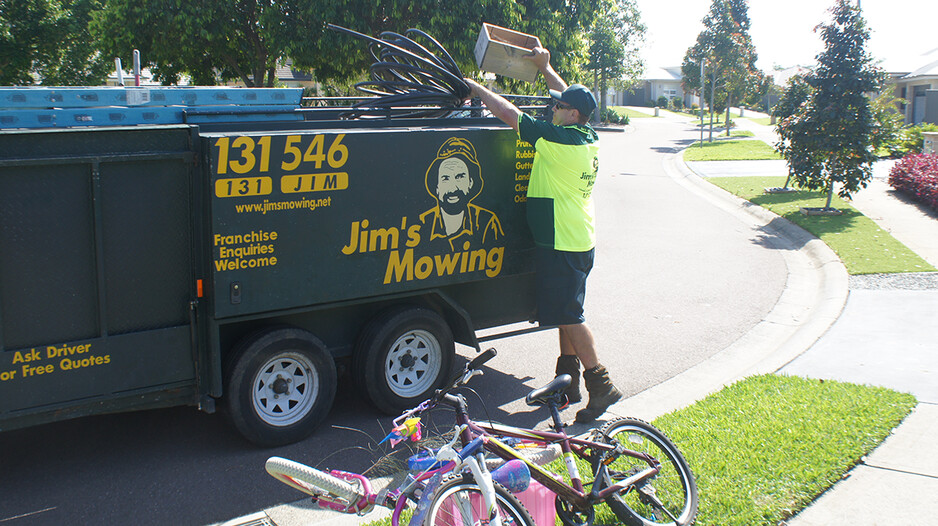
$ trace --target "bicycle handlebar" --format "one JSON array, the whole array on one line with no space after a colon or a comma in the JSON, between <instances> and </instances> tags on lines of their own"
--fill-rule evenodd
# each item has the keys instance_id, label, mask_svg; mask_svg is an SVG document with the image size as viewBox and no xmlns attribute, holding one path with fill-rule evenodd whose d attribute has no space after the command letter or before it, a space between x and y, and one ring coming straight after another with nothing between
<instances>
[{"instance_id":1,"label":"bicycle handlebar","mask_svg":"<svg viewBox=\"0 0 938 526\"><path fill-rule=\"evenodd\" d=\"M473 370L477 369L483 364L490 360L491 358L495 357L497 353L495 348L489 348L476 357L467 364L467 370Z\"/></svg>"},{"instance_id":2,"label":"bicycle handlebar","mask_svg":"<svg viewBox=\"0 0 938 526\"><path fill-rule=\"evenodd\" d=\"M497 352L495 348L489 348L467 363L462 373L455 377L446 388L436 390L433 396L412 409L405 411L398 417L394 419L394 424L398 425L405 420L410 417L432 408L438 403L442 401L451 390L458 386L466 384L472 377L478 374L482 374L480 367L487 362L496 356Z\"/></svg>"}]
</instances>

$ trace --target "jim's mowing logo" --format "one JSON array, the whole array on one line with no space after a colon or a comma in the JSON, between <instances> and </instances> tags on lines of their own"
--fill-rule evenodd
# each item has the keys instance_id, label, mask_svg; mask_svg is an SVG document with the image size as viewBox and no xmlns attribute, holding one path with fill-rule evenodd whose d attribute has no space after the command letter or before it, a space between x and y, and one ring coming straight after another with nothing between
<instances>
[{"instance_id":1,"label":"jim's mowing logo","mask_svg":"<svg viewBox=\"0 0 938 526\"><path fill-rule=\"evenodd\" d=\"M402 216L399 225L376 228L368 219L352 222L348 243L340 251L347 256L359 253L387 251L388 259L383 281L386 284L484 271L486 277L495 277L500 273L504 254L503 233L498 217L492 212L472 202L481 195L484 184L481 167L474 146L466 139L451 137L441 145L434 159L430 162L423 181L433 205L418 215L416 221L409 221L409 216Z\"/></svg>"}]
</instances>

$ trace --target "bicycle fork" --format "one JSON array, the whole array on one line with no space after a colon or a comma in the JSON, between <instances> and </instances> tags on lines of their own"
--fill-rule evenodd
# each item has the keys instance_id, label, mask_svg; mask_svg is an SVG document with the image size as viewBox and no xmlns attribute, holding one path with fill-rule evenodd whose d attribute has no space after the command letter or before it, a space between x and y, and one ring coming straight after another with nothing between
<instances>
[{"instance_id":1,"label":"bicycle fork","mask_svg":"<svg viewBox=\"0 0 938 526\"><path fill-rule=\"evenodd\" d=\"M449 451L444 451L448 448L441 449L437 457L440 460L452 460L457 464L453 472L457 472L464 467L468 467L470 472L479 488L488 519L488 524L492 526L502 526L501 517L499 512L495 489L492 477L485 463L483 446L485 441L481 436L470 442L458 453L449 446ZM461 510L467 516L471 516L470 510ZM463 504L469 507L469 502Z\"/></svg>"}]
</instances>

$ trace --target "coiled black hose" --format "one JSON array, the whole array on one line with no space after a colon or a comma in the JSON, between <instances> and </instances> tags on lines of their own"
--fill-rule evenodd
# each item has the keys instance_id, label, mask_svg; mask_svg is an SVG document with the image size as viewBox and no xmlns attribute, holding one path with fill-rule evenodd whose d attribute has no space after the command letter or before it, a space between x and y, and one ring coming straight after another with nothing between
<instances>
[{"instance_id":1,"label":"coiled black hose","mask_svg":"<svg viewBox=\"0 0 938 526\"><path fill-rule=\"evenodd\" d=\"M445 116L462 107L465 101L470 98L471 90L451 55L432 37L419 29L409 29L402 35L392 32L382 32L377 39L343 27L327 24L329 29L345 33L369 41L369 50L375 61L370 68L370 80L355 85L357 90L376 96L353 105L354 110L344 114L344 118L381 117L430 118ZM426 42L426 47L413 39L418 38Z\"/></svg>"}]
</instances>

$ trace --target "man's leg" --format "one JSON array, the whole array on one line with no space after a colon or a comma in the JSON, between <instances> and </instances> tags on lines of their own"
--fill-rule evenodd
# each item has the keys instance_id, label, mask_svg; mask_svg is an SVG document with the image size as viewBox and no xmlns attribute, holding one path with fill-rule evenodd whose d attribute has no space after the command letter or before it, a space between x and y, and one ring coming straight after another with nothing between
<instances>
[{"instance_id":1,"label":"man's leg","mask_svg":"<svg viewBox=\"0 0 938 526\"><path fill-rule=\"evenodd\" d=\"M564 325L560 327L561 339L561 349L562 355L564 350L564 337L576 353L585 369L583 375L589 397L587 407L577 412L576 421L581 422L589 422L594 420L605 412L607 408L622 398L622 394L613 384L605 368L599 363L592 332L585 323L573 325Z\"/></svg>"},{"instance_id":2,"label":"man's leg","mask_svg":"<svg viewBox=\"0 0 938 526\"><path fill-rule=\"evenodd\" d=\"M556 375L566 374L570 375L572 382L565 392L567 396L569 403L573 404L582 401L582 395L580 389L580 362L575 349L565 331L561 327L558 332L558 336L561 354L558 358L555 370Z\"/></svg>"},{"instance_id":3,"label":"man's leg","mask_svg":"<svg viewBox=\"0 0 938 526\"><path fill-rule=\"evenodd\" d=\"M561 325L559 329L561 354L575 354L586 370L598 366L598 361L593 334L585 322L584 323L569 325Z\"/></svg>"}]
</instances>

